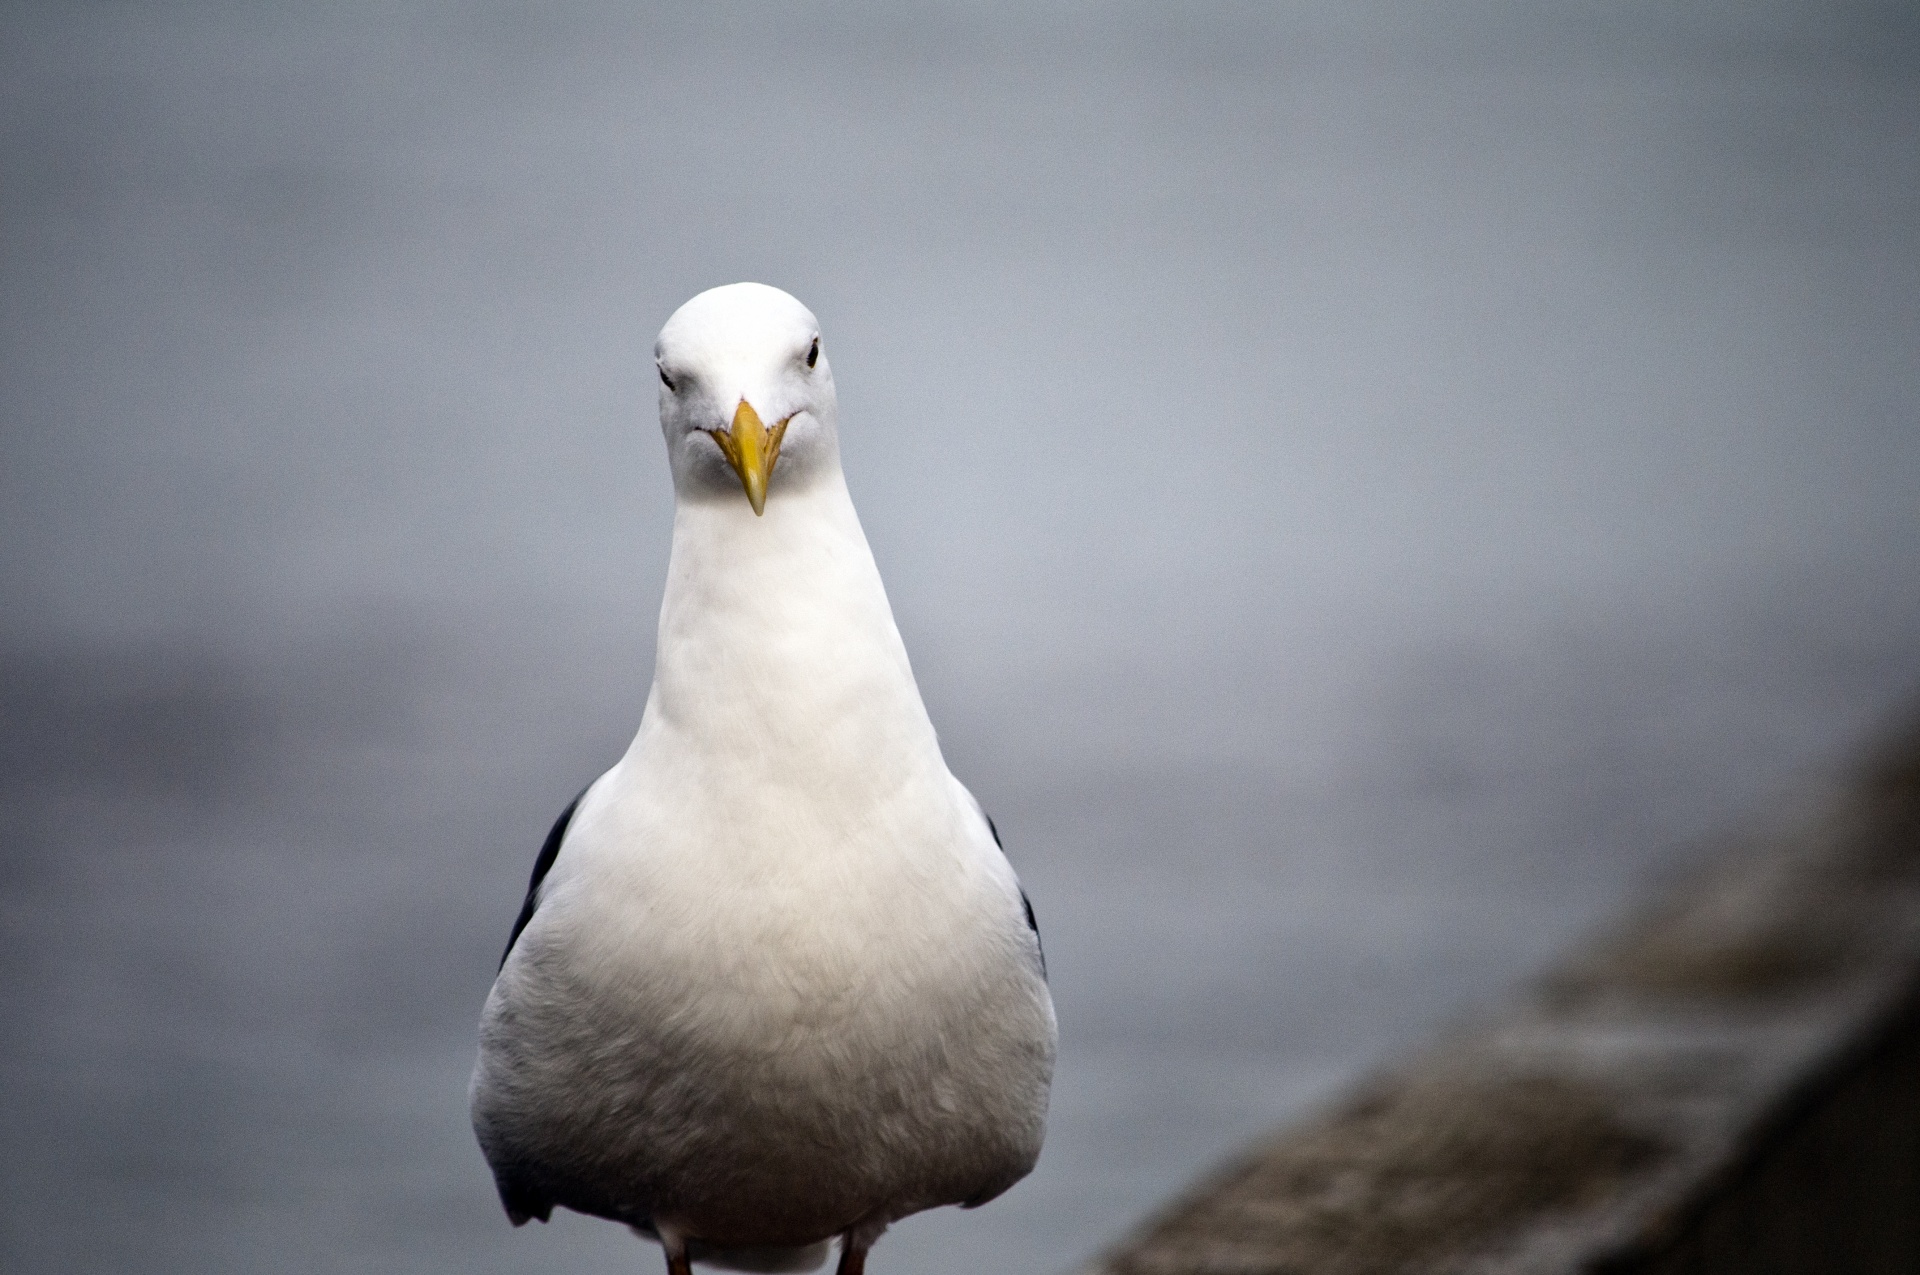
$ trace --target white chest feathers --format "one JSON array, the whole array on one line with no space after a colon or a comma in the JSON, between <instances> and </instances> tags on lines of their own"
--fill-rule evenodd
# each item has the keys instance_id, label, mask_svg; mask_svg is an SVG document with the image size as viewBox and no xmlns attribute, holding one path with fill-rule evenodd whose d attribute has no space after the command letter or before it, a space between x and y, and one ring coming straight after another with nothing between
<instances>
[{"instance_id":1,"label":"white chest feathers","mask_svg":"<svg viewBox=\"0 0 1920 1275\"><path fill-rule=\"evenodd\" d=\"M798 1245L942 1204L976 1202L999 1192L1030 1170L1041 1142L1054 1045L1053 1015L1017 885L962 789L947 779L945 802L922 801L918 828L905 810L879 812L869 836L831 846L807 845L809 817L797 817L783 858L769 844L702 856L691 837L661 828L625 772L631 756L584 800L536 915L514 950L488 1004L475 1087L476 1124L555 1201L636 1223L669 1223L716 1246Z\"/></svg>"}]
</instances>

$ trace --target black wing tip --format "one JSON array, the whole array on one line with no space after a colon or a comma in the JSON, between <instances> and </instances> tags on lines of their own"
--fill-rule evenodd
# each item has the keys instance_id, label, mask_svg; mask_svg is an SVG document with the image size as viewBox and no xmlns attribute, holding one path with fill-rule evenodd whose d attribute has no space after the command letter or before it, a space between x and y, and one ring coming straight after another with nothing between
<instances>
[{"instance_id":1,"label":"black wing tip","mask_svg":"<svg viewBox=\"0 0 1920 1275\"><path fill-rule=\"evenodd\" d=\"M517 1228L536 1220L544 1224L550 1222L553 1203L548 1201L537 1201L524 1197L517 1197L511 1201L503 1200L504 1207L511 1224Z\"/></svg>"},{"instance_id":2,"label":"black wing tip","mask_svg":"<svg viewBox=\"0 0 1920 1275\"><path fill-rule=\"evenodd\" d=\"M1037 956L1039 957L1040 971L1044 981L1048 976L1047 964L1043 943L1032 903L1023 887L1020 892L1025 919L1035 939Z\"/></svg>"},{"instance_id":3,"label":"black wing tip","mask_svg":"<svg viewBox=\"0 0 1920 1275\"><path fill-rule=\"evenodd\" d=\"M496 972L503 968L518 939L532 918L537 906L539 888L555 861L573 816L580 802L593 785L591 783L578 793L557 818L541 848L532 871L522 908L513 926Z\"/></svg>"},{"instance_id":4,"label":"black wing tip","mask_svg":"<svg viewBox=\"0 0 1920 1275\"><path fill-rule=\"evenodd\" d=\"M1020 895L1026 922L1035 938L1043 980L1047 977L1047 967L1043 944L1032 903L1024 888L1020 888ZM990 814L982 808L981 813L985 819L997 847L1005 854L1004 846L996 825ZM971 1203L962 1207L975 1207Z\"/></svg>"}]
</instances>

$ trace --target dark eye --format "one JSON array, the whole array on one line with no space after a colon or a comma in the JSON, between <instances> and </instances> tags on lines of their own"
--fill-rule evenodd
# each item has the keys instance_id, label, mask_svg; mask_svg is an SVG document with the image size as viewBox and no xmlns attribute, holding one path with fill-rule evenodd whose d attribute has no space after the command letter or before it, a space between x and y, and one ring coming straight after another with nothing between
<instances>
[{"instance_id":1,"label":"dark eye","mask_svg":"<svg viewBox=\"0 0 1920 1275\"><path fill-rule=\"evenodd\" d=\"M816 366L819 353L819 340L816 336L812 342L806 360L807 365L810 369Z\"/></svg>"},{"instance_id":2,"label":"dark eye","mask_svg":"<svg viewBox=\"0 0 1920 1275\"><path fill-rule=\"evenodd\" d=\"M673 381L662 366L657 364L657 370L662 384L670 391L674 391L676 388Z\"/></svg>"}]
</instances>

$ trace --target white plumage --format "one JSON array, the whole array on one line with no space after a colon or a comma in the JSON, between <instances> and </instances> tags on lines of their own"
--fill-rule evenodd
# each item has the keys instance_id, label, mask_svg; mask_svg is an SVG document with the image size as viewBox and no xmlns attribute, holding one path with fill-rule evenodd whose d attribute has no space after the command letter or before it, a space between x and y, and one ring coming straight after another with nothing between
<instances>
[{"instance_id":1,"label":"white plumage","mask_svg":"<svg viewBox=\"0 0 1920 1275\"><path fill-rule=\"evenodd\" d=\"M695 296L660 334L661 419L674 475L677 508L652 688L633 745L560 822L485 1010L471 1096L475 1129L515 1223L563 1206L626 1222L660 1239L674 1273L692 1259L748 1270L809 1270L841 1238L841 1271L856 1275L869 1245L892 1221L930 1206L983 1203L1028 1173L1041 1147L1056 1025L1030 909L982 811L945 765L839 466L835 392L813 315L783 291L740 283Z\"/></svg>"}]
</instances>

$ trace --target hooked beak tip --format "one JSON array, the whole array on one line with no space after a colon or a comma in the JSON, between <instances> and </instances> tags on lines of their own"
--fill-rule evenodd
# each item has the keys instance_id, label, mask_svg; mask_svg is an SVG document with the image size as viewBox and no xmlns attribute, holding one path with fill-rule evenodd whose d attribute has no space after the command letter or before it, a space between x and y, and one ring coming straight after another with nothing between
<instances>
[{"instance_id":1,"label":"hooked beak tip","mask_svg":"<svg viewBox=\"0 0 1920 1275\"><path fill-rule=\"evenodd\" d=\"M781 443L791 415L778 421L771 429L767 428L749 402L743 396L728 429L706 431L713 437L741 481L745 493L756 516L763 516L768 484L778 458Z\"/></svg>"}]
</instances>

